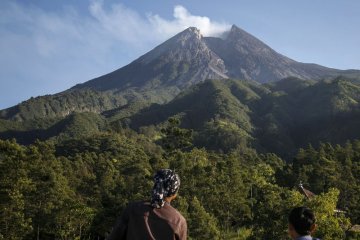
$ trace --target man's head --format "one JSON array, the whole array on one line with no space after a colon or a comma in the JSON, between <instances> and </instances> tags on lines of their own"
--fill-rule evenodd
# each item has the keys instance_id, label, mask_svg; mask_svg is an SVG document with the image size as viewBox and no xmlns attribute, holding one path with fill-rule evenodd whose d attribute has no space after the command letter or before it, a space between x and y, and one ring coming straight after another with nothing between
<instances>
[{"instance_id":1,"label":"man's head","mask_svg":"<svg viewBox=\"0 0 360 240\"><path fill-rule=\"evenodd\" d=\"M293 209L290 213L288 218L289 222L289 229L288 229L290 237L294 239L300 236L310 235L314 231L316 227L315 222L315 216L313 212L308 208L304 207L298 207Z\"/></svg>"},{"instance_id":2,"label":"man's head","mask_svg":"<svg viewBox=\"0 0 360 240\"><path fill-rule=\"evenodd\" d=\"M157 172L154 177L154 186L152 192L152 197L151 202L152 206L156 208L160 208L164 206L165 202L166 201L170 202L171 201L175 198L180 186L180 180L179 176L175 172L175 171L168 169L162 169L158 171Z\"/></svg>"}]
</instances>

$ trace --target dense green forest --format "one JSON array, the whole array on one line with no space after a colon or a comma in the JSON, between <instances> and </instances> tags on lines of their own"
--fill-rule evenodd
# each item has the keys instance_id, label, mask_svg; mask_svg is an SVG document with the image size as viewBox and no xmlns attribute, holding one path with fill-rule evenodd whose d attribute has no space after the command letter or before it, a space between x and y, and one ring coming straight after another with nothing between
<instances>
[{"instance_id":1,"label":"dense green forest","mask_svg":"<svg viewBox=\"0 0 360 240\"><path fill-rule=\"evenodd\" d=\"M319 229L315 235L324 239L360 239L350 228L360 222L360 140L360 129L357 120L360 115L360 80L339 78L316 82L290 78L274 83L262 85L250 81L230 80L209 80L183 91L172 100L163 104L154 104L145 97L132 102L124 98L89 91L64 97L60 94L31 100L15 107L21 108L20 115L12 115L13 108L2 112L0 122L0 239L104 239L111 230L116 218L130 201L149 199L153 173L160 168L173 168L181 175L182 183L179 196L173 203L188 220L190 239L287 239L287 215L292 206L307 205L314 209L318 217ZM300 182L317 195L309 200L300 192L298 186ZM46 108L50 109L48 113L41 112Z\"/></svg>"},{"instance_id":2,"label":"dense green forest","mask_svg":"<svg viewBox=\"0 0 360 240\"><path fill-rule=\"evenodd\" d=\"M287 239L287 215L292 206L307 205L315 210L318 220L318 230L315 235L325 239L358 239L354 233L348 231L352 225L360 222L360 141L347 142L343 145L321 144L316 148L309 146L299 150L292 161L286 162L273 153L257 153L254 149L241 146L225 152L213 151L194 146L194 131L180 127L180 120L171 117L154 138L153 134L141 134L129 129L121 129L84 135L37 141L29 145L20 145L14 140L0 140L0 239L103 239L111 230L116 218L130 201L149 199L153 173L160 168L168 168L175 169L181 177L182 183L179 195L174 204L187 219L189 227L189 235L191 239ZM297 188L300 181L317 195L309 200ZM346 213L334 213L335 208Z\"/></svg>"}]
</instances>

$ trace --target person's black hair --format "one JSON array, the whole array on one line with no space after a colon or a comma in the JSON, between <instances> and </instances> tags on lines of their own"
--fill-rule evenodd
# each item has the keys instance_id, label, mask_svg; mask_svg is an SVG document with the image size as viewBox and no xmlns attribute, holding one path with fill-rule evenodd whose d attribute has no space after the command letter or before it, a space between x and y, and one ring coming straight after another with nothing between
<instances>
[{"instance_id":1,"label":"person's black hair","mask_svg":"<svg viewBox=\"0 0 360 240\"><path fill-rule=\"evenodd\" d=\"M316 223L314 222L316 221L315 216L312 210L308 208L304 207L297 207L293 209L292 210L289 215L289 222L294 228L297 233L302 236L311 234L311 226Z\"/></svg>"}]
</instances>

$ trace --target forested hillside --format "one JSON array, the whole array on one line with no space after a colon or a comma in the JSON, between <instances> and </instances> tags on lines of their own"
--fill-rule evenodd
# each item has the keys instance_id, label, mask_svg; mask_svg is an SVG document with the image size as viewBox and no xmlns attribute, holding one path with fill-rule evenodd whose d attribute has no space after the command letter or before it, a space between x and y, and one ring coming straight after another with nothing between
<instances>
[{"instance_id":1,"label":"forested hillside","mask_svg":"<svg viewBox=\"0 0 360 240\"><path fill-rule=\"evenodd\" d=\"M27 146L20 145L14 140L0 140L0 215L0 239L103 239L111 230L116 218L130 201L149 199L153 173L160 168L168 168L175 169L181 177L182 183L179 195L174 204L187 219L189 227L189 235L191 239L286 239L287 215L292 207L304 204L314 209L318 217L318 230L316 236L326 239L344 239L347 233L347 239L356 239L355 233L347 232L351 225L360 222L360 213L358 204L360 196L360 141L354 141L341 145L321 144L319 148L308 147L299 150L292 163L288 163L271 153L261 154L252 149L243 147L224 153L218 153L193 146L193 135L191 130L179 128L179 119L168 119L155 140L130 130L102 132L64 139L37 141ZM300 181L308 188L318 195L309 200L303 196L297 187ZM343 210L346 214L333 212L335 208Z\"/></svg>"},{"instance_id":2,"label":"forested hillside","mask_svg":"<svg viewBox=\"0 0 360 240\"><path fill-rule=\"evenodd\" d=\"M55 140L65 139L69 137L86 136L95 132L107 132L130 128L153 139L157 138L161 129L169 117L178 117L181 121L181 127L192 130L194 134L194 145L218 152L226 153L238 148L247 147L256 149L260 153L272 152L287 160L291 160L299 148L308 146L308 143L318 147L320 142L329 142L333 144L344 144L348 140L359 139L360 131L357 121L360 115L359 107L360 97L360 84L358 80L340 77L335 79L317 82L291 78L265 85L261 85L251 81L229 80L209 80L194 86L182 92L171 101L165 104L152 104L144 99L128 103L123 106L102 112L77 112L61 117L53 117L39 118L21 121L7 120L0 120L0 138L5 139L16 138L19 143L26 144L33 143L36 139L45 140Z\"/></svg>"},{"instance_id":3,"label":"forested hillside","mask_svg":"<svg viewBox=\"0 0 360 240\"><path fill-rule=\"evenodd\" d=\"M144 99L102 112L77 112L61 117L36 118L22 121L0 119L0 239L104 239L111 229L116 218L130 201L149 199L153 173L160 168L173 168L181 175L182 183L179 198L173 203L188 220L190 239L286 239L287 218L288 210L295 206L306 205L314 208L318 216L319 229L315 235L324 239L359 239L355 232L349 231L351 226L360 223L360 144L359 140L360 130L357 121L359 115L360 87L358 80L339 78L317 82L290 78L274 83L263 85L250 81L230 80L208 80L182 92L167 104L151 104ZM300 182L318 196L308 200L298 188Z\"/></svg>"}]
</instances>

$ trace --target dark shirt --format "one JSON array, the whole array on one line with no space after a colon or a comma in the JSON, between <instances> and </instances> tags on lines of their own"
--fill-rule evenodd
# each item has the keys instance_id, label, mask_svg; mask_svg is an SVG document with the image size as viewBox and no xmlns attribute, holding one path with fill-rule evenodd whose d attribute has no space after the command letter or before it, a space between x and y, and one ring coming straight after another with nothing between
<instances>
[{"instance_id":1,"label":"dark shirt","mask_svg":"<svg viewBox=\"0 0 360 240\"><path fill-rule=\"evenodd\" d=\"M298 240L320 240L318 238L314 238L309 235L305 236L301 236L295 239Z\"/></svg>"},{"instance_id":2,"label":"dark shirt","mask_svg":"<svg viewBox=\"0 0 360 240\"><path fill-rule=\"evenodd\" d=\"M185 218L174 208L167 202L162 208L158 209L152 207L149 202L139 202L130 204L124 211L118 220L111 234L107 239L110 240L124 240L122 239L141 240L147 239L156 240L185 240L187 237L187 224Z\"/></svg>"}]
</instances>

